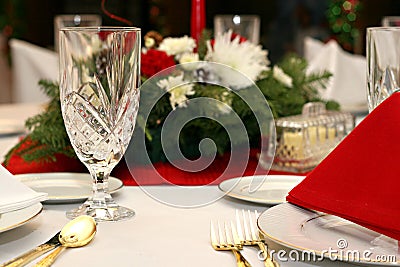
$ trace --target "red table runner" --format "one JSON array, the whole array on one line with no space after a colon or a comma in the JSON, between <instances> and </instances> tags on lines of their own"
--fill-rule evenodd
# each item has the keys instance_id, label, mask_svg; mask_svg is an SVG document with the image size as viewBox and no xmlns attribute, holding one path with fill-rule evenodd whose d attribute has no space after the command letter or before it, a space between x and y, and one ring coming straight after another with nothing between
<instances>
[{"instance_id":1,"label":"red table runner","mask_svg":"<svg viewBox=\"0 0 400 267\"><path fill-rule=\"evenodd\" d=\"M152 165L139 165L131 167L134 168L133 172L130 171L124 159L116 166L111 175L122 180L125 185L157 185L164 184L187 185L213 185L218 184L224 180L231 178L237 177L266 174L294 174L275 171L268 171L259 167L257 169L258 163L258 156L259 151L256 149L252 149L249 154L249 158L245 170L241 167L233 168L228 172L223 174L230 160L230 155L226 154L222 156L217 156L212 163L205 170L197 172L188 172L180 169L169 163L162 162L158 162ZM8 163L5 167L13 174L31 173L60 172L87 172L87 169L76 159L68 158L62 155L57 155L57 162L27 162L17 155L13 155ZM296 174L300 176L305 174Z\"/></svg>"}]
</instances>

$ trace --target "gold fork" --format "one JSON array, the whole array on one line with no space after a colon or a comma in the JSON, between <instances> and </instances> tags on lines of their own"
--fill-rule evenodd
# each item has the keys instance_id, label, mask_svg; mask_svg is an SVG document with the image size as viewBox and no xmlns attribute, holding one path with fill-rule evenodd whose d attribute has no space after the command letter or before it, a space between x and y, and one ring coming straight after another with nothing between
<instances>
[{"instance_id":1,"label":"gold fork","mask_svg":"<svg viewBox=\"0 0 400 267\"><path fill-rule=\"evenodd\" d=\"M261 239L260 237L261 233L257 236L254 225L259 215L257 211L254 212L254 220L249 209L247 212L247 217L244 210L242 210L242 215L241 217L238 210L236 210L236 221L239 239L241 244L245 245L254 246L258 246L260 250L261 250L263 254L264 266L267 267L279 267L279 263L273 260L268 253L267 247ZM242 224L244 230L242 230ZM243 225L242 223L243 220ZM241 219L242 216L242 220Z\"/></svg>"},{"instance_id":2,"label":"gold fork","mask_svg":"<svg viewBox=\"0 0 400 267\"><path fill-rule=\"evenodd\" d=\"M232 221L230 225L231 231L229 231L227 223L224 223L223 231L219 222L217 223L218 227L218 239L214 227L213 223L211 221L210 229L211 243L213 248L218 251L228 251L228 250L232 251L235 257L238 267L251 267L250 263L243 257L239 250L243 248L238 236L238 234L234 225ZM233 238L232 241L231 234Z\"/></svg>"}]
</instances>

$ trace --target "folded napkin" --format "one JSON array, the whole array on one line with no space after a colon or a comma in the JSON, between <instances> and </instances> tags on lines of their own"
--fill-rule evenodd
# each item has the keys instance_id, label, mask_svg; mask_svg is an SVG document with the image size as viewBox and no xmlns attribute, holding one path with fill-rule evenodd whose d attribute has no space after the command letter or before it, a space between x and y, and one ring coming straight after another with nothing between
<instances>
[{"instance_id":1,"label":"folded napkin","mask_svg":"<svg viewBox=\"0 0 400 267\"><path fill-rule=\"evenodd\" d=\"M395 93L377 107L297 186L288 193L287 200L292 203L307 208L338 216L390 237L400 240L400 158L400 93Z\"/></svg>"},{"instance_id":2,"label":"folded napkin","mask_svg":"<svg viewBox=\"0 0 400 267\"><path fill-rule=\"evenodd\" d=\"M9 212L27 207L47 199L47 193L40 193L36 192L22 183L15 179L11 173L2 166L0 164L0 214L3 213Z\"/></svg>"},{"instance_id":3,"label":"folded napkin","mask_svg":"<svg viewBox=\"0 0 400 267\"><path fill-rule=\"evenodd\" d=\"M32 102L41 103L48 102L48 97L43 93L38 84L40 79L48 79L54 81L58 81L58 54L55 52L45 48L17 39L11 39L9 42L12 58L12 64L13 92L12 97L13 102Z\"/></svg>"},{"instance_id":4,"label":"folded napkin","mask_svg":"<svg viewBox=\"0 0 400 267\"><path fill-rule=\"evenodd\" d=\"M309 37L304 38L304 58L309 62L308 72L318 72L326 70L332 73L333 75L325 89L321 89L319 93L323 99L336 100L341 106L344 111L356 112L367 111L366 84L366 59L364 56L351 54L343 50L335 40L331 40L325 44Z\"/></svg>"}]
</instances>

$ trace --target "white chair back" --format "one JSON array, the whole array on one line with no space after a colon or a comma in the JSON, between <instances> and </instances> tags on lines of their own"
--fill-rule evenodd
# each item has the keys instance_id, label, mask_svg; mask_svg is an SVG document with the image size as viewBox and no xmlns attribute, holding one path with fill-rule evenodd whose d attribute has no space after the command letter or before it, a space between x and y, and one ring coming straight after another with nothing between
<instances>
[{"instance_id":1,"label":"white chair back","mask_svg":"<svg viewBox=\"0 0 400 267\"><path fill-rule=\"evenodd\" d=\"M47 96L43 93L38 84L39 80L46 79L54 81L58 81L59 72L58 55L57 53L48 49L23 41L15 39L11 39L9 43L11 51L12 65L12 87L11 98L12 102L20 102L43 103L49 100Z\"/></svg>"}]
</instances>

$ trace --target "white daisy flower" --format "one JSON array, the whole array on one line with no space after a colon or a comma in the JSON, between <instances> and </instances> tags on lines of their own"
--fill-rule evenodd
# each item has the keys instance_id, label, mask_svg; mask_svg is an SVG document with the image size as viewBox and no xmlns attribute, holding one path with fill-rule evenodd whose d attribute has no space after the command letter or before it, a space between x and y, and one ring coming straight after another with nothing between
<instances>
[{"instance_id":1,"label":"white daisy flower","mask_svg":"<svg viewBox=\"0 0 400 267\"><path fill-rule=\"evenodd\" d=\"M160 88L165 90L169 92L170 96L169 100L172 107L174 110L177 106L182 107L186 107L188 103L186 103L188 99L187 96L196 94L194 88L193 90L194 84L192 83L188 83L184 81L183 77L183 73L177 76L170 76L166 79L160 80L157 84Z\"/></svg>"},{"instance_id":2,"label":"white daisy flower","mask_svg":"<svg viewBox=\"0 0 400 267\"><path fill-rule=\"evenodd\" d=\"M205 59L209 61L227 65L247 76L250 80L255 81L262 71L269 70L268 66L270 63L267 57L268 52L262 49L260 45L256 45L248 41L239 43L239 35L231 41L232 34L231 30L223 34L216 36L214 44L212 47L210 41L207 42L207 53ZM250 84L241 84L241 86L247 86ZM243 79L239 79L237 80L243 83ZM229 78L233 79L234 77Z\"/></svg>"},{"instance_id":3,"label":"white daisy flower","mask_svg":"<svg viewBox=\"0 0 400 267\"><path fill-rule=\"evenodd\" d=\"M169 55L173 55L178 59L179 59L181 55L188 52L192 52L195 47L196 47L196 43L194 39L190 37L186 36L178 38L167 37L169 38L164 38L162 42L160 44L158 49L162 51L164 51Z\"/></svg>"},{"instance_id":4,"label":"white daisy flower","mask_svg":"<svg viewBox=\"0 0 400 267\"><path fill-rule=\"evenodd\" d=\"M279 67L275 65L273 68L273 77L280 82L286 86L290 88L292 88L293 84L293 82L292 78L288 75Z\"/></svg>"},{"instance_id":5,"label":"white daisy flower","mask_svg":"<svg viewBox=\"0 0 400 267\"><path fill-rule=\"evenodd\" d=\"M182 64L182 68L188 71L192 71L196 69L197 68L197 64L184 64L187 63L191 63L198 62L199 60L199 54L195 53L186 53L182 54L179 60L179 63Z\"/></svg>"}]
</instances>

